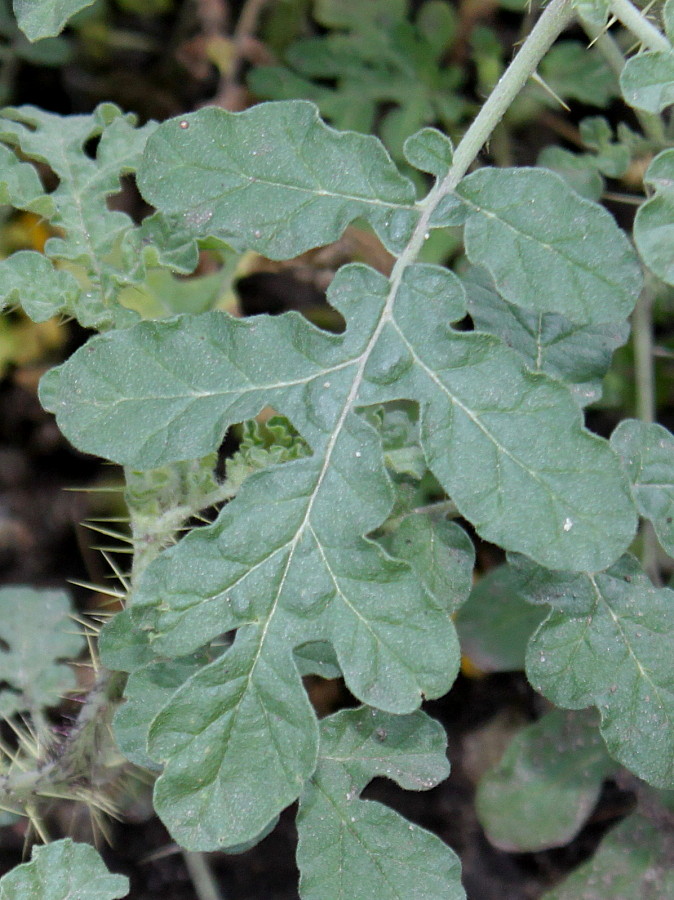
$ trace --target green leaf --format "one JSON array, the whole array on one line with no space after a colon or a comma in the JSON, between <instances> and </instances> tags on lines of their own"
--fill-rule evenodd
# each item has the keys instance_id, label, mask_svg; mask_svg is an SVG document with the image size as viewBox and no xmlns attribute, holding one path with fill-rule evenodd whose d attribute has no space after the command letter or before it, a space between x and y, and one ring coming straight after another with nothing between
<instances>
[{"instance_id":1,"label":"green leaf","mask_svg":"<svg viewBox=\"0 0 674 900\"><path fill-rule=\"evenodd\" d=\"M674 40L674 0L666 0L662 10L662 16L666 34L671 44Z\"/></svg>"},{"instance_id":2,"label":"green leaf","mask_svg":"<svg viewBox=\"0 0 674 900\"><path fill-rule=\"evenodd\" d=\"M320 751L317 768L301 796L297 824L299 841L297 855L301 875L300 894L303 900L334 900L338 897L376 897L380 900L398 900L403 897L419 900L463 900L465 894L461 886L459 861L455 854L437 838L377 802L360 800L359 794L373 777L382 776L390 778L406 789L423 790L433 787L447 776L449 769L445 755L445 736L442 728L422 712L400 718L363 707L340 712L322 721Z\"/></svg>"},{"instance_id":3,"label":"green leaf","mask_svg":"<svg viewBox=\"0 0 674 900\"><path fill-rule=\"evenodd\" d=\"M30 41L35 41L42 38L55 36L64 28L69 19L81 10L92 5L95 0L12 0L18 25Z\"/></svg>"},{"instance_id":4,"label":"green leaf","mask_svg":"<svg viewBox=\"0 0 674 900\"><path fill-rule=\"evenodd\" d=\"M537 165L552 170L566 180L570 187L583 197L592 201L598 201L603 193L604 189L604 181L597 169L596 163L593 157L588 154L577 154L556 146L548 146L539 154Z\"/></svg>"},{"instance_id":5,"label":"green leaf","mask_svg":"<svg viewBox=\"0 0 674 900\"><path fill-rule=\"evenodd\" d=\"M612 445L619 454L631 483L639 513L652 521L660 543L670 556L674 556L674 436L665 428L657 424L649 424L633 420L624 420L616 429L611 438Z\"/></svg>"},{"instance_id":6,"label":"green leaf","mask_svg":"<svg viewBox=\"0 0 674 900\"><path fill-rule=\"evenodd\" d=\"M620 96L620 90L617 77L597 50L576 41L558 41L546 55L542 61L539 70L544 81L560 98L577 100L589 106L600 107L607 107L611 100Z\"/></svg>"},{"instance_id":7,"label":"green leaf","mask_svg":"<svg viewBox=\"0 0 674 900\"><path fill-rule=\"evenodd\" d=\"M524 600L518 593L518 579L511 566L503 565L493 569L478 580L466 602L458 611L455 621L460 640L463 655L468 657L483 672L495 672L525 670L526 644L545 616L544 612Z\"/></svg>"},{"instance_id":8,"label":"green leaf","mask_svg":"<svg viewBox=\"0 0 674 900\"><path fill-rule=\"evenodd\" d=\"M640 267L629 242L608 213L600 207L580 197L556 174L540 169L496 169L484 168L466 177L458 186L457 192L469 210L465 231L466 252L471 262L487 269L494 279L503 298L516 305L540 312L556 312L579 324L594 324L623 320L633 308L642 286Z\"/></svg>"},{"instance_id":9,"label":"green leaf","mask_svg":"<svg viewBox=\"0 0 674 900\"><path fill-rule=\"evenodd\" d=\"M480 783L476 799L478 817L490 841L500 849L510 852L532 852L565 845L577 835L597 802L603 781L616 766L608 756L596 725L596 712L568 712L554 710L516 735L498 765L487 773Z\"/></svg>"},{"instance_id":10,"label":"green leaf","mask_svg":"<svg viewBox=\"0 0 674 900\"><path fill-rule=\"evenodd\" d=\"M53 199L45 193L35 168L28 163L19 161L15 153L5 146L0 145L0 202L33 212L38 215L51 216L54 211Z\"/></svg>"},{"instance_id":11,"label":"green leaf","mask_svg":"<svg viewBox=\"0 0 674 900\"><path fill-rule=\"evenodd\" d=\"M149 142L137 181L145 199L166 215L179 216L195 236L214 235L237 246L245 246L276 259L287 258L337 239L349 223L359 216L368 220L389 250L399 252L407 242L418 219L413 185L399 174L380 143L371 136L335 132L320 121L315 105L304 102L261 104L239 114L211 108L162 124Z\"/></svg>"},{"instance_id":12,"label":"green leaf","mask_svg":"<svg viewBox=\"0 0 674 900\"><path fill-rule=\"evenodd\" d=\"M578 325L555 313L536 313L521 309L501 298L495 290L493 282L483 270L472 268L464 278L468 301L468 309L476 329L495 335L521 355L532 372L541 372L565 383L581 407L601 399L602 381L609 368L614 351L628 340L629 323L620 322L597 325Z\"/></svg>"},{"instance_id":13,"label":"green leaf","mask_svg":"<svg viewBox=\"0 0 674 900\"><path fill-rule=\"evenodd\" d=\"M579 867L557 887L543 895L543 900L578 900L586 897L590 900L602 900L609 897L613 900L631 900L650 896L664 899L674 896L674 871L672 867L671 828L663 824L667 819L651 821L648 817L638 812L629 816L609 831L590 860Z\"/></svg>"},{"instance_id":14,"label":"green leaf","mask_svg":"<svg viewBox=\"0 0 674 900\"><path fill-rule=\"evenodd\" d=\"M108 328L112 325L124 325L137 320L138 315L118 305L118 292L123 285L142 281L145 275L139 232L128 214L108 209L107 198L120 190L120 175L135 171L148 136L156 126L154 122L135 129L133 117L125 116L113 104L103 104L91 115L63 117L31 107L5 108L0 121L0 140L19 149L22 155L38 163L46 163L60 182L50 195L43 194L40 210L59 234L46 242L45 255L53 260L64 261L80 284L80 290L73 296L74 279L67 280L62 271L48 278L45 265L33 259L31 264L40 277L40 283L49 289L41 304L28 296L34 310L44 317L49 309L73 315L86 327ZM25 191L16 193L16 180L10 186L9 177L16 169L5 159L5 188L13 205L25 206ZM97 140L95 159L90 158L85 149L91 140ZM3 263L27 271L25 256L20 263Z\"/></svg>"},{"instance_id":15,"label":"green leaf","mask_svg":"<svg viewBox=\"0 0 674 900\"><path fill-rule=\"evenodd\" d=\"M465 301L460 283L449 272L432 266L409 266L397 290L390 296L388 280L364 266L345 266L332 284L331 302L350 322L344 336L322 334L295 315L243 322L218 313L161 323L150 323L95 339L42 381L41 402L57 415L61 429L80 448L138 468L150 468L172 460L200 457L218 447L228 423L254 417L268 402L292 421L314 452L315 471L333 472L333 453L361 453L351 461L374 488L379 484L380 453L353 408L405 397L423 402L421 441L431 470L464 515L484 538L558 568L598 569L610 563L629 544L635 529L635 510L617 459L604 442L582 430L578 409L565 387L525 370L518 356L489 335L438 329L437 322L462 319Z\"/></svg>"},{"instance_id":16,"label":"green leaf","mask_svg":"<svg viewBox=\"0 0 674 900\"><path fill-rule=\"evenodd\" d=\"M393 556L407 561L416 573L420 581L437 606L453 614L465 600L470 592L475 556L473 545L466 533L455 523L429 515L416 514L407 516L389 538L380 541Z\"/></svg>"},{"instance_id":17,"label":"green leaf","mask_svg":"<svg viewBox=\"0 0 674 900\"><path fill-rule=\"evenodd\" d=\"M674 102L674 51L648 51L631 58L627 61L620 75L620 84L626 103L645 112L658 114Z\"/></svg>"},{"instance_id":18,"label":"green leaf","mask_svg":"<svg viewBox=\"0 0 674 900\"><path fill-rule=\"evenodd\" d=\"M33 846L31 861L17 866L0 879L0 900L100 900L114 900L127 896L130 882L125 876L109 874L97 851L88 844L78 844L67 838L44 846Z\"/></svg>"},{"instance_id":19,"label":"green leaf","mask_svg":"<svg viewBox=\"0 0 674 900\"><path fill-rule=\"evenodd\" d=\"M530 642L527 652L527 673L532 685L558 706L575 710L595 705L601 714L601 731L611 755L646 781L658 787L668 788L674 784L674 681L669 655L674 627L674 592L666 588L656 589L633 557L626 555L605 572L577 574L545 571L530 563L521 562L521 593L531 602L551 604L552 610Z\"/></svg>"},{"instance_id":20,"label":"green leaf","mask_svg":"<svg viewBox=\"0 0 674 900\"><path fill-rule=\"evenodd\" d=\"M656 194L647 200L638 209L634 225L634 240L642 259L652 272L668 284L674 285L674 199L674 149L668 149L657 155L648 168L644 176L644 183L653 188Z\"/></svg>"},{"instance_id":21,"label":"green leaf","mask_svg":"<svg viewBox=\"0 0 674 900\"><path fill-rule=\"evenodd\" d=\"M156 715L186 680L205 664L207 658L203 655L196 655L183 659L166 661L156 659L136 670L129 676L124 692L125 702L116 713L113 722L114 733L118 746L127 759L139 766L155 771L161 768L149 756L146 749L149 728Z\"/></svg>"},{"instance_id":22,"label":"green leaf","mask_svg":"<svg viewBox=\"0 0 674 900\"><path fill-rule=\"evenodd\" d=\"M368 4L364 4L359 0L317 0L314 4L313 15L317 22L328 28L360 28L372 26L383 29L404 18L407 11L407 0L368 0Z\"/></svg>"},{"instance_id":23,"label":"green leaf","mask_svg":"<svg viewBox=\"0 0 674 900\"><path fill-rule=\"evenodd\" d=\"M79 654L84 644L84 638L75 632L71 617L71 603L67 592L51 590L35 590L29 587L7 587L0 589L0 634L3 644L0 654L0 715L5 716L26 711L39 715L44 708L57 705L65 692L75 687L73 669L64 663Z\"/></svg>"}]
</instances>

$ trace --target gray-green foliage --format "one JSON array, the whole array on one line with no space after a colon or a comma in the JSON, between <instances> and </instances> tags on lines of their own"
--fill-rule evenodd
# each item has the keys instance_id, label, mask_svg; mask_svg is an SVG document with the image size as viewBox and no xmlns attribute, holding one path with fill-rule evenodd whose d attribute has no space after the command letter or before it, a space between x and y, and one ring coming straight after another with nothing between
<instances>
[{"instance_id":1,"label":"gray-green foliage","mask_svg":"<svg viewBox=\"0 0 674 900\"><path fill-rule=\"evenodd\" d=\"M141 129L112 105L66 120L31 108L9 109L0 123L0 188L4 202L46 216L57 231L41 254L21 252L0 264L4 304L20 304L36 321L63 312L102 332L42 379L40 397L75 447L125 466L135 554L129 605L102 631L102 663L130 676L113 729L127 758L157 773L154 806L176 840L192 850L239 849L262 839L283 809L298 799L299 862L303 900L343 897L462 897L457 858L439 840L359 795L373 777L385 775L408 789L428 789L448 774L441 728L419 711L420 703L448 692L459 669L460 643L491 671L525 667L533 686L560 708L523 731L480 789L479 805L487 830L500 845L524 851L559 845L573 837L587 816L605 777L622 764L658 789L674 789L674 684L669 659L674 623L671 589L655 587L629 551L640 515L651 519L665 550L671 547L672 437L658 426L623 423L610 443L585 429L583 407L601 397L601 383L642 288L641 263L672 283L671 149L657 155L645 177L655 193L638 211L634 237L640 256L597 199L606 177L620 178L632 156L602 119L585 120L581 130L596 181L559 156L553 161L568 180L542 168L468 169L475 156L429 127L412 134L395 157L436 179L424 200L376 137L328 128L312 103L285 100L233 114L214 107ZM296 313L242 320L202 307L160 304L156 320L143 322L126 301L129 290L162 291L162 280L195 269L198 247L219 248L227 260L248 249L282 260L337 239L356 218L370 227L396 259L390 278L361 263L342 266L329 287L328 301L346 322L342 333L323 332ZM427 48L435 65L452 37L445 4L425 3L411 27L404 3L316 0L316 20L342 33L298 53L307 75L331 71L338 88L315 98L348 113L353 61L371 41L381 62L391 36L422 68ZM560 93L602 106L618 93L616 77L578 44L560 44L540 70ZM304 675L342 676L360 706L318 720L302 681ZM454 271L417 261L432 231L461 228L468 263ZM129 172L156 212L139 225L105 203ZM474 552L465 522L481 537L514 554L471 591ZM627 97L642 113L658 108L635 57ZM224 486L216 474L216 455L228 430L240 426L241 446L227 464ZM200 510L228 498L213 521L177 540L178 529ZM407 93L393 98L421 124L443 118L438 107L414 104ZM603 25L608 8L597 1L576 4L591 27ZM622 836L618 830L596 857L599 878ZM59 186L47 193L32 163L49 167ZM640 860L624 876L638 895ZM665 885L660 847L648 859ZM52 18L66 6L44 0ZM412 129L394 120L396 140ZM582 887L598 876L572 875ZM271 419L252 421L271 406Z\"/></svg>"},{"instance_id":2,"label":"gray-green foliage","mask_svg":"<svg viewBox=\"0 0 674 900\"><path fill-rule=\"evenodd\" d=\"M76 683L73 670L65 663L78 655L82 649L84 641L70 617L71 605L69 596L63 591L38 590L19 586L0 589L0 638L3 644L0 654L0 716L6 718L17 713L28 713L39 720L45 709L58 705L63 695L74 688Z\"/></svg>"},{"instance_id":3,"label":"gray-green foliage","mask_svg":"<svg viewBox=\"0 0 674 900\"><path fill-rule=\"evenodd\" d=\"M42 847L34 847L31 861L16 867L0 879L0 900L91 900L116 900L127 896L129 883L125 876L109 874L102 860L94 848L87 844L78 844L67 838Z\"/></svg>"}]
</instances>

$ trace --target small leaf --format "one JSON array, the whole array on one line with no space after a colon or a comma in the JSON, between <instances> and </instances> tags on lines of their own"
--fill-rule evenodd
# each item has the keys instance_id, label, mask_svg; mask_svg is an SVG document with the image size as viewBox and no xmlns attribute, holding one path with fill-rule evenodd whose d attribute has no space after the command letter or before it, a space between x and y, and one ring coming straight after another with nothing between
<instances>
[{"instance_id":1,"label":"small leaf","mask_svg":"<svg viewBox=\"0 0 674 900\"><path fill-rule=\"evenodd\" d=\"M116 900L127 896L129 889L129 881L125 876L109 874L97 851L91 845L74 843L69 837L44 846L34 846L31 861L17 866L0 879L0 900L90 900Z\"/></svg>"},{"instance_id":2,"label":"small leaf","mask_svg":"<svg viewBox=\"0 0 674 900\"><path fill-rule=\"evenodd\" d=\"M405 139L403 150L405 157L409 163L421 171L430 173L440 180L446 176L452 163L453 147L450 139L441 132L433 128L424 128Z\"/></svg>"},{"instance_id":3,"label":"small leaf","mask_svg":"<svg viewBox=\"0 0 674 900\"><path fill-rule=\"evenodd\" d=\"M674 285L674 205L674 149L668 149L657 155L648 168L644 176L644 183L655 189L655 195L646 200L638 209L634 225L634 240L641 257L653 273L668 284Z\"/></svg>"},{"instance_id":4,"label":"small leaf","mask_svg":"<svg viewBox=\"0 0 674 900\"><path fill-rule=\"evenodd\" d=\"M674 785L674 679L669 655L674 629L674 591L654 588L633 557L626 555L605 572L576 574L546 571L530 563L518 563L521 573L521 593L531 602L550 603L552 611L531 640L527 652L527 674L533 686L562 708L581 709L594 704L601 714L601 731L611 755L646 781L658 787L668 788Z\"/></svg>"},{"instance_id":5,"label":"small leaf","mask_svg":"<svg viewBox=\"0 0 674 900\"><path fill-rule=\"evenodd\" d=\"M34 167L28 163L19 161L15 153L5 146L0 145L0 202L33 212L37 215L49 216L53 214L54 207L52 198L46 194Z\"/></svg>"},{"instance_id":6,"label":"small leaf","mask_svg":"<svg viewBox=\"0 0 674 900\"><path fill-rule=\"evenodd\" d=\"M78 656L84 644L84 638L75 632L75 627L70 617L71 605L69 595L63 591L41 590L18 586L0 589L0 634L3 644L0 654L0 715L7 716L16 712L36 712L59 703L63 693L75 687L74 671L64 662Z\"/></svg>"},{"instance_id":7,"label":"small leaf","mask_svg":"<svg viewBox=\"0 0 674 900\"><path fill-rule=\"evenodd\" d=\"M337 239L355 217L367 218L390 251L400 251L407 242L418 218L413 185L400 175L378 140L371 136L337 132L321 123L314 104L299 101L261 104L236 115L213 107L163 124L149 143L137 182L145 198L163 213L179 217L195 236L215 235L238 246L254 249L275 259L284 259Z\"/></svg>"},{"instance_id":8,"label":"small leaf","mask_svg":"<svg viewBox=\"0 0 674 900\"><path fill-rule=\"evenodd\" d=\"M640 268L629 242L604 209L578 196L559 176L545 170L520 168L515 170L484 168L468 176L459 184L457 191L470 210L465 229L466 251L470 261L489 270L503 299L531 310L559 313L579 324L594 324L623 320L633 308L642 286Z\"/></svg>"},{"instance_id":9,"label":"small leaf","mask_svg":"<svg viewBox=\"0 0 674 900\"><path fill-rule=\"evenodd\" d=\"M670 556L674 556L674 436L665 428L657 424L649 424L632 420L624 420L616 429L611 438L612 445L619 454L632 485L638 509L641 515L651 520L659 540L663 547Z\"/></svg>"},{"instance_id":10,"label":"small leaf","mask_svg":"<svg viewBox=\"0 0 674 900\"><path fill-rule=\"evenodd\" d=\"M545 616L544 612L521 598L518 592L518 580L510 565L503 565L493 569L478 580L465 604L459 609L455 622L459 636L463 655L468 657L482 672L498 672L524 670L527 642Z\"/></svg>"},{"instance_id":11,"label":"small leaf","mask_svg":"<svg viewBox=\"0 0 674 900\"><path fill-rule=\"evenodd\" d=\"M69 19L82 9L92 5L95 0L12 0L18 25L30 41L36 41L42 38L58 35L65 26Z\"/></svg>"},{"instance_id":12,"label":"small leaf","mask_svg":"<svg viewBox=\"0 0 674 900\"><path fill-rule=\"evenodd\" d=\"M674 51L648 51L631 58L627 61L620 75L620 84L625 100L629 105L645 112L656 114L661 112L674 102Z\"/></svg>"},{"instance_id":13,"label":"small leaf","mask_svg":"<svg viewBox=\"0 0 674 900\"><path fill-rule=\"evenodd\" d=\"M510 852L532 852L565 845L577 835L597 802L603 781L616 766L608 756L596 725L596 712L568 712L554 710L516 735L498 765L485 775L480 784L476 800L478 817L490 841L500 849Z\"/></svg>"},{"instance_id":14,"label":"small leaf","mask_svg":"<svg viewBox=\"0 0 674 900\"><path fill-rule=\"evenodd\" d=\"M629 324L625 322L608 323L599 325L578 325L555 313L534 313L509 303L499 296L486 272L472 267L463 280L468 299L468 309L476 329L495 335L521 355L531 371L544 373L566 384L581 407L600 400L603 379L609 368L614 350L625 343L629 336Z\"/></svg>"},{"instance_id":15,"label":"small leaf","mask_svg":"<svg viewBox=\"0 0 674 900\"><path fill-rule=\"evenodd\" d=\"M577 41L558 41L546 55L540 64L539 71L546 84L559 96L565 99L574 99L589 106L600 107L607 107L611 100L620 96L620 91L617 78L596 48L590 48Z\"/></svg>"},{"instance_id":16,"label":"small leaf","mask_svg":"<svg viewBox=\"0 0 674 900\"><path fill-rule=\"evenodd\" d=\"M377 802L360 800L359 795L370 780L377 776L390 777L405 789L426 790L443 780L449 771L445 755L445 736L441 727L420 711L404 718L362 708L340 712L322 721L320 751L317 768L301 796L297 824L299 838L297 856L301 873L300 894L303 900L334 900L338 897L376 897L380 900L398 900L403 897L419 900L463 900L465 895L460 882L460 865L457 856L437 838Z\"/></svg>"}]
</instances>

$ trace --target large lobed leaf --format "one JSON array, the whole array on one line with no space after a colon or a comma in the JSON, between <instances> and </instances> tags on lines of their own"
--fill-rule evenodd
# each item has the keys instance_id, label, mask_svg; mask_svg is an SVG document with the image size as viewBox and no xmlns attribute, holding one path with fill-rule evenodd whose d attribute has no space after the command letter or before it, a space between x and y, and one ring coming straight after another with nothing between
<instances>
[{"instance_id":1,"label":"large lobed leaf","mask_svg":"<svg viewBox=\"0 0 674 900\"><path fill-rule=\"evenodd\" d=\"M300 893L302 900L334 900L359 897L375 897L379 900L400 900L413 897L417 900L462 900L465 896L460 880L460 864L455 854L435 836L406 821L398 814L379 803L360 799L360 793L373 777L382 776L395 780L402 788L426 791L445 779L449 771L445 753L445 736L441 726L420 712L405 717L395 716L362 707L340 712L322 721L319 759L316 769L301 795L297 824L299 838L297 856L301 874Z\"/></svg>"},{"instance_id":2,"label":"large lobed leaf","mask_svg":"<svg viewBox=\"0 0 674 900\"><path fill-rule=\"evenodd\" d=\"M368 220L391 252L400 252L407 242L419 217L413 185L400 175L380 143L372 136L336 131L321 123L314 104L299 101L258 105L237 116L212 107L166 123L149 144L138 181L145 198L168 215L181 216L184 224L197 236L215 235L276 259L283 259L337 239L350 222L359 216Z\"/></svg>"},{"instance_id":3,"label":"large lobed leaf","mask_svg":"<svg viewBox=\"0 0 674 900\"><path fill-rule=\"evenodd\" d=\"M594 704L601 714L601 731L611 755L646 781L658 787L670 789L674 784L674 676L669 659L674 629L674 592L666 588L656 589L633 557L626 555L606 571L595 573L550 572L525 561L519 561L520 594L531 602L549 604L553 609L529 642L525 667L531 683L557 705L569 709L581 709Z\"/></svg>"},{"instance_id":4,"label":"large lobed leaf","mask_svg":"<svg viewBox=\"0 0 674 900\"><path fill-rule=\"evenodd\" d=\"M142 469L204 456L218 447L229 424L253 417L268 404L287 417L300 434L310 455L251 474L212 526L194 531L159 557L144 573L125 627L146 629L154 655L182 658L228 632L236 632L232 646L186 679L149 724L146 752L165 769L156 786L155 805L177 839L189 848L209 849L253 840L282 808L297 798L318 762L318 726L300 680L300 671L341 670L352 693L364 703L395 714L411 713L424 697L437 697L449 689L458 667L459 649L450 614L466 598L472 557L464 535L448 524L406 520L387 547L404 559L393 558L369 537L388 517L395 501L377 428L361 409L407 398L420 404L419 433L426 462L457 507L483 537L554 567L595 571L612 563L634 536L636 516L626 477L608 444L584 431L579 408L564 385L528 370L521 356L492 335L454 330L450 325L465 316L465 291L455 275L438 267L414 264L407 250L391 281L364 265L341 268L330 289L329 300L347 322L343 335L323 333L295 314L241 321L216 313L143 324L94 339L43 380L40 397L79 448ZM283 103L234 115L210 109L164 125L151 137L140 177L141 188L164 215L179 216L197 237L209 234L276 255L292 255L337 235L354 214L366 217L395 250L403 247L419 215L405 183L375 139L338 134L319 123L312 105ZM627 285L608 300L606 318L618 318L636 284L620 234L602 217L600 231L611 233ZM617 256L611 252L594 264L611 280ZM425 534L438 543L423 559L414 549ZM508 172L498 190L508 192Z\"/></svg>"}]
</instances>

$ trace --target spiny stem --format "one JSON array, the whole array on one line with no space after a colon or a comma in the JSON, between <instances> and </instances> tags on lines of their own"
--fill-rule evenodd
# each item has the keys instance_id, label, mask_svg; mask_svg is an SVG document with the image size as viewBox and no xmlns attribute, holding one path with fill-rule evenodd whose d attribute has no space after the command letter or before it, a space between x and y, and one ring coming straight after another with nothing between
<instances>
[{"instance_id":1,"label":"spiny stem","mask_svg":"<svg viewBox=\"0 0 674 900\"><path fill-rule=\"evenodd\" d=\"M641 11L628 0L611 0L610 7L613 14L647 49L654 51L672 51L672 46L665 36L645 17Z\"/></svg>"}]
</instances>

